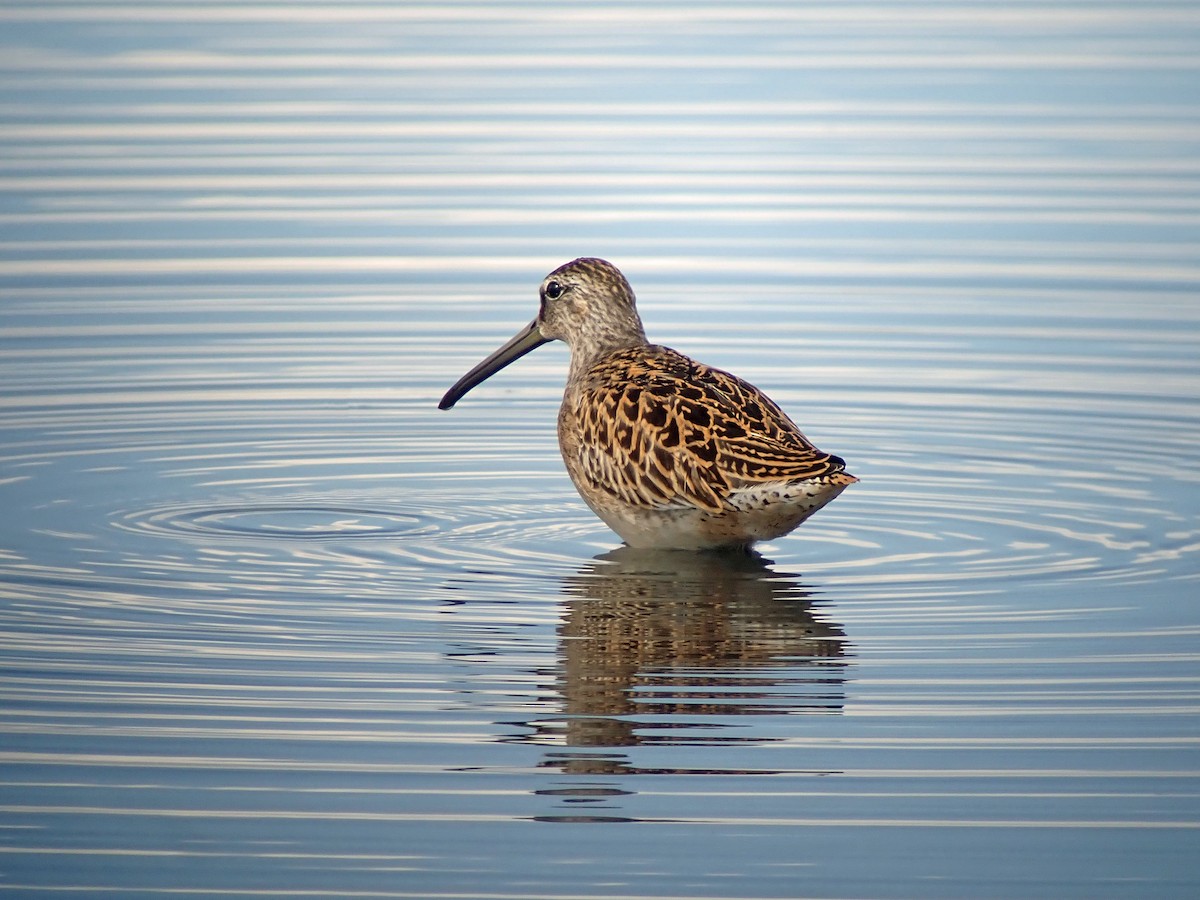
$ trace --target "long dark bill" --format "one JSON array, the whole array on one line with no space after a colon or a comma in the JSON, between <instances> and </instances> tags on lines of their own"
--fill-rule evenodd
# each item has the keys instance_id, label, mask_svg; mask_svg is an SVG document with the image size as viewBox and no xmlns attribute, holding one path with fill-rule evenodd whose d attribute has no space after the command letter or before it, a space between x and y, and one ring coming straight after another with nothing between
<instances>
[{"instance_id":1,"label":"long dark bill","mask_svg":"<svg viewBox=\"0 0 1200 900\"><path fill-rule=\"evenodd\" d=\"M438 408L443 410L451 408L470 390L503 368L550 340L542 336L535 320L525 327L506 343L470 370L449 389L438 404Z\"/></svg>"}]
</instances>

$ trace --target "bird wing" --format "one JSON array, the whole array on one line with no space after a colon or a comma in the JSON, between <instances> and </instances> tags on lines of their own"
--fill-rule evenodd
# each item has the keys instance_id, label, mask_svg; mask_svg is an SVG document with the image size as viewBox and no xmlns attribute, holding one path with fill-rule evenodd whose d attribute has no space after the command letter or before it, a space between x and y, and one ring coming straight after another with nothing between
<instances>
[{"instance_id":1,"label":"bird wing","mask_svg":"<svg viewBox=\"0 0 1200 900\"><path fill-rule=\"evenodd\" d=\"M648 507L694 506L717 514L730 507L726 500L734 489L754 484L810 480L842 471L844 462L815 448L774 401L746 381L660 346L612 354L590 371L575 396L577 472L597 489L632 505Z\"/></svg>"}]
</instances>

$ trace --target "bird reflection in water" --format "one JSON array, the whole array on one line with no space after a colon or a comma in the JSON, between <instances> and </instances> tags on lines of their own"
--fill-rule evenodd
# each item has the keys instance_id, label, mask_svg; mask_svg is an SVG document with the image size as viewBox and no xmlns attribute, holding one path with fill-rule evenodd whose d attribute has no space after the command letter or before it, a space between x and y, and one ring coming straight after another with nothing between
<instances>
[{"instance_id":1,"label":"bird reflection in water","mask_svg":"<svg viewBox=\"0 0 1200 900\"><path fill-rule=\"evenodd\" d=\"M525 723L535 731L523 739L565 744L567 749L549 754L543 764L576 774L611 774L668 770L634 768L620 748L650 745L704 745L775 740L767 718L757 720L761 727L743 717L839 713L844 702L846 640L840 627L816 617L810 594L795 577L774 571L758 553L655 551L626 547L601 555L563 583L567 601L559 631L559 658L555 677L565 716Z\"/></svg>"}]
</instances>

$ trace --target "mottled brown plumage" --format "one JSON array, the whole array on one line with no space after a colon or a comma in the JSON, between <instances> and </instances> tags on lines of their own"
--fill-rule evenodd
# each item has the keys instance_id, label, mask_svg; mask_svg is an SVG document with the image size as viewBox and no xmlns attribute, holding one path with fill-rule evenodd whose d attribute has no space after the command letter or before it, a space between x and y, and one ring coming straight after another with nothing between
<instances>
[{"instance_id":1,"label":"mottled brown plumage","mask_svg":"<svg viewBox=\"0 0 1200 900\"><path fill-rule=\"evenodd\" d=\"M504 366L548 340L561 339L569 343L573 357L558 421L559 444L570 476L586 503L630 545L675 548L742 546L784 535L858 479L845 472L843 459L819 451L772 400L744 380L646 340L632 291L619 270L601 259L575 259L552 273L543 281L538 319L457 382L442 399L441 408L449 408L466 392Z\"/></svg>"}]
</instances>

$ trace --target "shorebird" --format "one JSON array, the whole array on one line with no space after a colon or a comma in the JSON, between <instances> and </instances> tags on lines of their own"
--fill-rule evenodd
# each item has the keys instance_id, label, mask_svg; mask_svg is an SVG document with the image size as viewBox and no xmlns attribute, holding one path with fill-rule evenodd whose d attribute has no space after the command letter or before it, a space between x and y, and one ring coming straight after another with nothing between
<instances>
[{"instance_id":1,"label":"shorebird","mask_svg":"<svg viewBox=\"0 0 1200 900\"><path fill-rule=\"evenodd\" d=\"M748 382L647 340L631 286L619 270L606 260L582 257L553 270L541 284L538 317L449 388L438 407L448 410L471 389L537 347L556 339L568 343L571 354L569 373L558 418L558 439L566 468L580 496L597 515L630 546L675 549L742 547L787 534L858 479L846 472L844 459L818 450L774 401Z\"/></svg>"}]
</instances>

